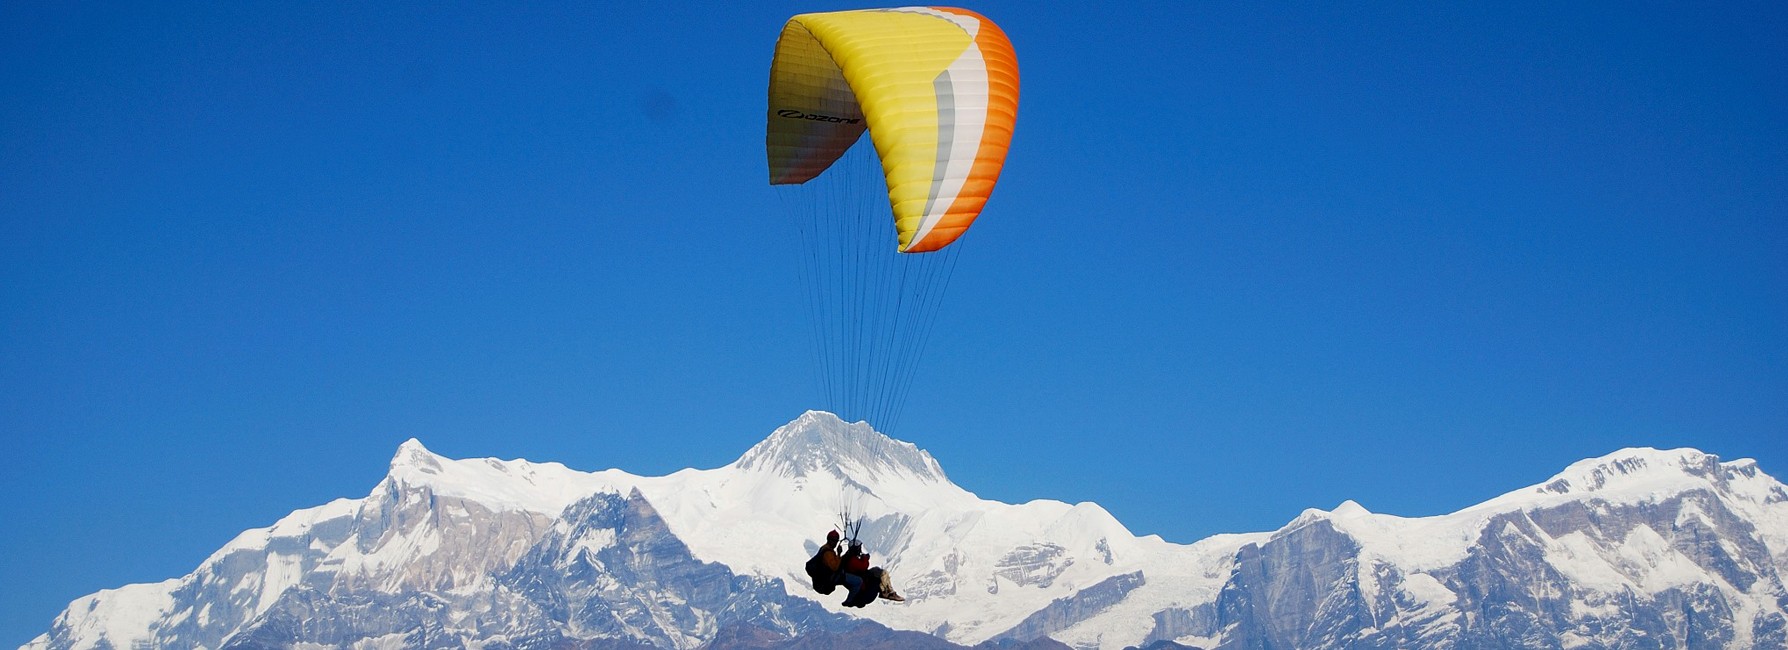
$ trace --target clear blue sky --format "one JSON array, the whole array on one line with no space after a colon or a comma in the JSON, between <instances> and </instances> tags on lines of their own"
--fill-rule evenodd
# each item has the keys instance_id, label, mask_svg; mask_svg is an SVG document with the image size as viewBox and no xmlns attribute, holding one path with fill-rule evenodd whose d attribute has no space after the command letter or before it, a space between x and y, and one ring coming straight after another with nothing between
<instances>
[{"instance_id":1,"label":"clear blue sky","mask_svg":"<svg viewBox=\"0 0 1788 650\"><path fill-rule=\"evenodd\" d=\"M1273 6L1172 2L1141 6L974 4L1008 32L1019 54L1024 89L1013 152L989 209L971 232L900 436L930 450L959 484L990 499L1098 501L1137 531L1187 543L1212 533L1271 530L1308 508L1355 499L1374 512L1442 514L1544 478L1570 462L1629 446L1691 446L1788 474L1788 4L1618 2L1462 7L1433 2ZM592 3L492 8L370 3L59 3L0 5L0 646L26 641L72 598L104 588L183 575L234 534L303 507L368 493L400 441L413 435L446 456L521 457L650 474L723 465L817 399L794 260L763 163L764 94L771 48L787 15L848 6L802 3Z\"/></svg>"}]
</instances>

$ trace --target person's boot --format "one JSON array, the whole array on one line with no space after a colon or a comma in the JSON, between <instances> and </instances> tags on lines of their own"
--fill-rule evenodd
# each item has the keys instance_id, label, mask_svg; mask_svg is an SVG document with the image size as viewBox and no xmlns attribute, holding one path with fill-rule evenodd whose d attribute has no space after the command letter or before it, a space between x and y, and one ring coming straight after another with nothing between
<instances>
[{"instance_id":1,"label":"person's boot","mask_svg":"<svg viewBox=\"0 0 1788 650\"><path fill-rule=\"evenodd\" d=\"M880 597L887 600L898 602L904 602L905 599L897 593L891 589L885 588L880 592Z\"/></svg>"}]
</instances>

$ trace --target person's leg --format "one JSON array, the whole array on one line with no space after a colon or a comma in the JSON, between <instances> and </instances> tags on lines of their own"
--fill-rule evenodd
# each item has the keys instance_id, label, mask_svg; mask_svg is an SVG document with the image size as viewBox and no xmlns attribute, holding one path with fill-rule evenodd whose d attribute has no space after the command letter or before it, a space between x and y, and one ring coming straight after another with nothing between
<instances>
[{"instance_id":1,"label":"person's leg","mask_svg":"<svg viewBox=\"0 0 1788 650\"><path fill-rule=\"evenodd\" d=\"M904 601L904 598L894 591L891 585L891 575L886 569L879 569L879 585L880 597L895 601Z\"/></svg>"},{"instance_id":2,"label":"person's leg","mask_svg":"<svg viewBox=\"0 0 1788 650\"><path fill-rule=\"evenodd\" d=\"M845 603L846 606L857 607L861 608L872 602L878 597L880 589L878 578L872 573L860 576L860 586Z\"/></svg>"}]
</instances>

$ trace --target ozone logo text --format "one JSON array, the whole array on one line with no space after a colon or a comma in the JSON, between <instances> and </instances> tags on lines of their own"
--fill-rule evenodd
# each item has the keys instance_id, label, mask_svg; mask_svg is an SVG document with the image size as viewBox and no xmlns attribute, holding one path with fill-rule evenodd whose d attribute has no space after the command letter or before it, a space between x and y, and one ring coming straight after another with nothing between
<instances>
[{"instance_id":1,"label":"ozone logo text","mask_svg":"<svg viewBox=\"0 0 1788 650\"><path fill-rule=\"evenodd\" d=\"M808 113L792 109L783 109L776 112L778 116L791 119L802 119L807 120L833 123L854 124L861 122L861 118L849 118Z\"/></svg>"}]
</instances>

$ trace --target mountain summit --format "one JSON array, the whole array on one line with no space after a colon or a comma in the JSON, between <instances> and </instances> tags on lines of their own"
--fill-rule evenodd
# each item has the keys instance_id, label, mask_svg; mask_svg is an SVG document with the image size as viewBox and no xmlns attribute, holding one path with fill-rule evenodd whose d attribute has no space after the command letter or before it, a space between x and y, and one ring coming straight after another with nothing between
<instances>
[{"instance_id":1,"label":"mountain summit","mask_svg":"<svg viewBox=\"0 0 1788 650\"><path fill-rule=\"evenodd\" d=\"M1645 499L1663 497L1689 489L1712 489L1733 497L1761 504L1788 501L1788 494L1780 483L1762 474L1754 460L1746 459L1723 462L1716 456L1692 449L1661 450L1650 448L1628 448L1603 457L1575 463L1533 490L1535 494L1558 495L1593 495L1603 498Z\"/></svg>"},{"instance_id":2,"label":"mountain summit","mask_svg":"<svg viewBox=\"0 0 1788 650\"><path fill-rule=\"evenodd\" d=\"M925 481L947 482L943 470L931 455L911 443L895 440L876 431L865 422L845 423L830 412L808 411L793 421L777 429L770 436L747 451L735 464L739 468L769 471L792 477L803 477L815 472L825 472L837 477L878 476L891 473Z\"/></svg>"},{"instance_id":3,"label":"mountain summit","mask_svg":"<svg viewBox=\"0 0 1788 650\"><path fill-rule=\"evenodd\" d=\"M1788 648L1788 489L1748 460L1726 462L1694 449L1627 449L1577 463L1547 481L1450 514L1411 518L1375 513L1349 499L1330 511L1310 509L1274 532L1219 535L1186 546L1132 533L1097 504L1039 500L1017 505L984 500L949 482L929 453L817 410L784 425L729 466L650 477L518 460L444 458L411 439L400 446L387 473L367 496L296 511L268 527L245 531L184 577L99 592L73 601L29 650L108 648L673 648L679 650L759 650L853 645L947 649L986 643L1013 648L1389 649L1394 648ZM800 568L845 505L864 517L863 541L909 600L850 611L813 592Z\"/></svg>"}]
</instances>

